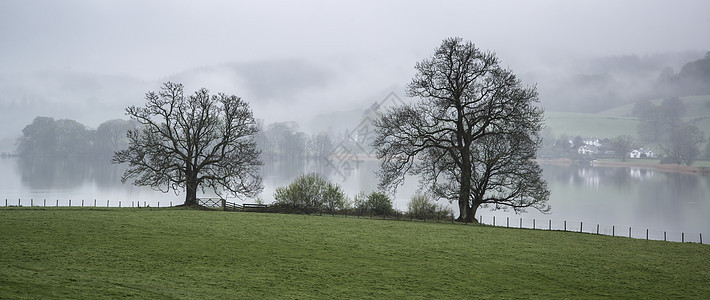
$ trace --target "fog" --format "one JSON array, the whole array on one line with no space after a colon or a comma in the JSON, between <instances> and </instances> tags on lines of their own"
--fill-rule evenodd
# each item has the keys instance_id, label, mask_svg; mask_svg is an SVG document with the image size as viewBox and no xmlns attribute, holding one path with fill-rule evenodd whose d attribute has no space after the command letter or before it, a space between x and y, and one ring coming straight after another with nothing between
<instances>
[{"instance_id":1,"label":"fog","mask_svg":"<svg viewBox=\"0 0 710 300\"><path fill-rule=\"evenodd\" d=\"M213 91L239 95L251 104L256 117L268 121L298 121L304 130L318 132L320 124L310 121L315 117L367 107L391 91L400 92L412 76L414 63L430 56L444 38L454 36L473 41L479 48L495 51L501 60L528 84L537 84L542 102L548 109L574 111L564 100L587 78L603 78L602 83L587 88L591 94L607 88L617 93L611 98L625 101L652 96L645 92L664 67L677 71L686 62L701 58L710 48L710 1L690 1L300 1L0 1L0 115L3 125L0 137L2 151L12 151L21 129L39 115L72 119L93 127L108 119L124 118L123 109L129 105L142 105L145 91L157 89L166 80L184 83L188 91L204 87ZM637 61L636 67L624 66L628 61Z\"/></svg>"}]
</instances>

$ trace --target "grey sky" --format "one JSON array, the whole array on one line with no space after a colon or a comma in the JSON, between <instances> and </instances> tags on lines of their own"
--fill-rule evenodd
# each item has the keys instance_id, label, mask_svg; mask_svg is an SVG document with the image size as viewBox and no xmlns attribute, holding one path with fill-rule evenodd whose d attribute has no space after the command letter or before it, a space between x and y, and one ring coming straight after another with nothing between
<instances>
[{"instance_id":1,"label":"grey sky","mask_svg":"<svg viewBox=\"0 0 710 300\"><path fill-rule=\"evenodd\" d=\"M0 0L0 74L7 77L47 70L90 74L123 75L155 83L189 69L235 63L246 69L251 63L279 61L302 68L305 61L308 76L328 83L305 83L301 90L288 89L293 95L290 104L299 106L325 102L323 109L337 109L343 105L325 100L348 94L351 99L361 99L393 84L405 84L411 77L416 62L429 56L445 37L458 36L476 43L478 47L495 51L507 66L519 73L554 68L578 57L686 51L710 51L710 0L655 1L617 1L236 1L96 1L68 0L64 1ZM276 103L256 98L260 95L285 95L277 93L259 93L227 88L233 81L220 82L214 73L199 81L214 91L224 90L267 103L255 105L257 114L284 106L283 101ZM273 118L287 118L294 113L287 111Z\"/></svg>"},{"instance_id":2,"label":"grey sky","mask_svg":"<svg viewBox=\"0 0 710 300\"><path fill-rule=\"evenodd\" d=\"M1 0L0 5L0 65L5 72L53 69L125 74L146 79L156 79L188 68L221 63L290 58L337 60L350 58L386 62L393 61L393 68L401 64L410 69L414 62L429 55L431 51L446 36L458 36L473 41L482 48L495 50L505 61L525 67L525 61L549 60L558 55L646 54L656 52L710 49L710 1L385 1L67 1Z\"/></svg>"}]
</instances>

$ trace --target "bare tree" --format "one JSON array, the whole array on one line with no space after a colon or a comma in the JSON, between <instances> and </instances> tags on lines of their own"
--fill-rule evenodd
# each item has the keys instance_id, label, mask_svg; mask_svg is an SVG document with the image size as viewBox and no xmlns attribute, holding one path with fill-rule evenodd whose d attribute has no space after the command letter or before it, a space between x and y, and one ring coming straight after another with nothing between
<instances>
[{"instance_id":1,"label":"bare tree","mask_svg":"<svg viewBox=\"0 0 710 300\"><path fill-rule=\"evenodd\" d=\"M687 125L672 133L667 143L658 146L667 154L667 158L664 161L670 162L678 164L692 165L701 153L700 146L705 141L704 134L697 126L691 125Z\"/></svg>"},{"instance_id":2,"label":"bare tree","mask_svg":"<svg viewBox=\"0 0 710 300\"><path fill-rule=\"evenodd\" d=\"M530 206L545 212L549 210L547 185L541 176L542 170L533 159L540 145L539 132L542 126L543 111L534 104L538 101L536 87L524 87L511 71L501 67L494 53L480 51L470 42L464 42L458 38L445 39L432 57L416 64L417 73L407 88L408 96L419 98L418 102L392 108L375 120L376 136L374 143L381 166L379 174L381 187L393 190L402 183L406 174L420 175L422 185L437 197L459 202L460 220L473 221L478 206L490 204L496 209L510 207L519 212Z\"/></svg>"},{"instance_id":3,"label":"bare tree","mask_svg":"<svg viewBox=\"0 0 710 300\"><path fill-rule=\"evenodd\" d=\"M226 193L236 196L253 196L262 189L261 178L258 172L261 164L254 137L257 131L256 123L248 104L237 96L224 94L210 95L208 90L203 88L188 96L183 95L183 85L168 82L162 86L160 93L150 92L146 94L147 104L143 107L129 106L125 113L140 124L140 128L128 132L129 148L115 153L112 163L128 163L129 167L121 178L124 183L130 178L135 178L134 184L156 188L164 192L181 189L186 191L185 206L197 205L196 194L198 189L210 188L220 195Z\"/></svg>"}]
</instances>

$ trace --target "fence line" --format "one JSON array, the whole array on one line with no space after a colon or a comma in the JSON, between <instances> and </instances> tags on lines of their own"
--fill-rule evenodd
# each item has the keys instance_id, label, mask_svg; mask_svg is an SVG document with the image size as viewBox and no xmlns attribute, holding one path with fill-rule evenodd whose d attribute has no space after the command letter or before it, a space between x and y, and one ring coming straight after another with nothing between
<instances>
[{"instance_id":1,"label":"fence line","mask_svg":"<svg viewBox=\"0 0 710 300\"><path fill-rule=\"evenodd\" d=\"M127 203L130 203L130 207L151 207L151 205L156 205L153 207L173 207L174 206L172 201L167 201L167 206L165 206L166 202L163 202L163 206L161 206L161 201L150 201L152 202L144 201L129 201L113 201L107 199L104 206L103 199L93 198L95 199L81 199L80 203L71 199L62 200L58 199L50 199L44 198L36 201L33 197L27 200L18 199L16 202L5 197L4 202L4 207L23 207L27 206L32 207L116 207L120 208L125 207L129 207Z\"/></svg>"},{"instance_id":2,"label":"fence line","mask_svg":"<svg viewBox=\"0 0 710 300\"><path fill-rule=\"evenodd\" d=\"M703 244L702 233L688 234L684 232L673 232L644 228L635 230L630 226L627 232L617 234L617 226L593 223L584 227L584 222L580 221L577 228L576 223L568 224L567 220L557 220L547 219L540 223L534 218L525 220L522 216L519 220L517 228L523 229L566 231L611 236L618 236L639 239L679 242L689 242ZM5 207L22 207L29 202L29 207L128 207L129 201L111 201L107 199L105 205L97 199L87 200L91 203L87 206L86 199L81 199L81 205L76 202L72 203L72 198L62 202L57 198L53 203L45 198L36 203L34 198L23 202L21 198L16 201L5 198ZM239 204L216 198L197 198L198 204L206 207L221 209L227 211L250 212L273 212L269 206L262 204ZM413 221L415 217L396 211L389 215L375 215L371 212L360 213L356 214L326 213L335 216L365 218L375 219L375 218ZM481 215L478 219L478 223L498 227L516 228L511 222L510 217L506 217L505 224L497 222L496 216L492 216L490 223L486 223ZM150 203L160 207L160 201L148 203L148 201L130 201L130 207L150 207ZM436 218L432 217L429 221L441 222L442 218L437 214ZM444 221L454 223L453 217L445 216ZM168 206L162 207L174 207L171 200ZM322 209L320 215L325 214ZM420 220L426 222L426 219Z\"/></svg>"},{"instance_id":3,"label":"fence line","mask_svg":"<svg viewBox=\"0 0 710 300\"><path fill-rule=\"evenodd\" d=\"M636 239L657 240L681 242L690 242L703 244L702 233L697 233L687 234L687 232L676 232L664 231L646 228L640 228L631 226L622 228L615 225L609 225L594 223L585 223L581 221L578 223L568 223L567 220L554 220L548 219L542 220L538 220L534 218L527 219L527 222L523 222L524 218L520 218L516 227L511 226L510 217L506 217L505 227L544 230L551 230L575 232L602 235L633 238ZM496 221L496 217L492 216L488 221L484 220L483 216L479 216L478 221L481 224L499 227L503 226ZM537 221L542 221L547 224L540 226Z\"/></svg>"}]
</instances>

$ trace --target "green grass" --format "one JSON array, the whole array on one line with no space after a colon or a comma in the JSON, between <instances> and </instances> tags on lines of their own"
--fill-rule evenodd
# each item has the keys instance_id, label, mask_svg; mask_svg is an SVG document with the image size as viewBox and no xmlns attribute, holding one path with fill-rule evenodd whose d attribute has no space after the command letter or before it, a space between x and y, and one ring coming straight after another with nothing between
<instances>
[{"instance_id":1,"label":"green grass","mask_svg":"<svg viewBox=\"0 0 710 300\"><path fill-rule=\"evenodd\" d=\"M685 110L684 114L688 119L692 119L700 117L706 117L710 116L710 95L703 95L701 96L694 96L680 97L680 98L685 106ZM599 113L601 115L623 117L627 117L631 116L635 103L629 103L606 110ZM660 105L664 99L657 99L650 102L655 105Z\"/></svg>"},{"instance_id":2,"label":"green grass","mask_svg":"<svg viewBox=\"0 0 710 300\"><path fill-rule=\"evenodd\" d=\"M636 117L631 117L633 108L635 103L618 106L595 114L560 112L545 112L546 124L552 131L553 136L558 139L562 134L566 134L571 137L578 136L587 137L610 138L616 137L622 135L631 135L636 141L640 141L637 134L638 121ZM708 136L710 133L710 95L698 96L680 97L686 107L683 120L689 124L696 126ZM658 99L651 102L659 106L663 99Z\"/></svg>"},{"instance_id":3,"label":"green grass","mask_svg":"<svg viewBox=\"0 0 710 300\"><path fill-rule=\"evenodd\" d=\"M710 295L710 247L706 245L662 242L565 232L500 228L456 224L374 220L353 218L162 209L77 209L2 208L0 212L0 298L200 298L379 298L401 299L446 298L468 299L479 298L698 298Z\"/></svg>"},{"instance_id":4,"label":"green grass","mask_svg":"<svg viewBox=\"0 0 710 300\"><path fill-rule=\"evenodd\" d=\"M578 136L586 137L611 138L621 135L629 135L637 139L637 132L638 120L634 118L628 117L611 116L607 115L561 112L545 112L546 126L550 128L554 137L559 138L562 134L566 134L571 137Z\"/></svg>"}]
</instances>

